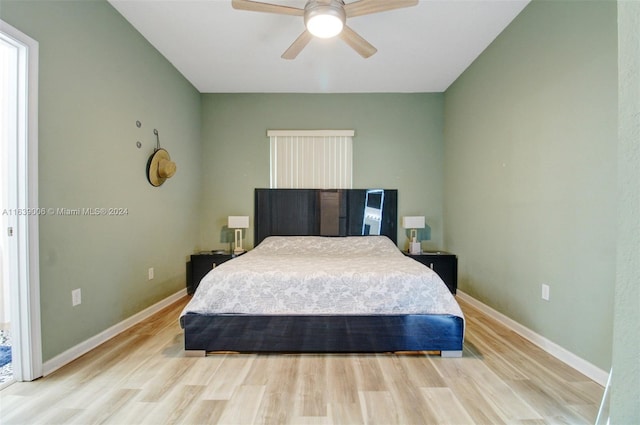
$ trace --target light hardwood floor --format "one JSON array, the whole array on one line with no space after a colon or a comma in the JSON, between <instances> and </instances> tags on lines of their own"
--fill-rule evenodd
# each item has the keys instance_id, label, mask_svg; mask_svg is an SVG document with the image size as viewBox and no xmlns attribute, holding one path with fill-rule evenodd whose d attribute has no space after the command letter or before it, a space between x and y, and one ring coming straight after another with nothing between
<instances>
[{"instance_id":1,"label":"light hardwood floor","mask_svg":"<svg viewBox=\"0 0 640 425\"><path fill-rule=\"evenodd\" d=\"M183 358L183 337L177 319L187 297L49 376L30 383L16 383L0 392L0 424L216 424L510 424L585 424L594 422L603 391L602 387L544 352L465 303L460 302L467 320L465 347L462 358L443 358L425 353L352 355L278 354L217 354L202 358Z\"/></svg>"}]
</instances>

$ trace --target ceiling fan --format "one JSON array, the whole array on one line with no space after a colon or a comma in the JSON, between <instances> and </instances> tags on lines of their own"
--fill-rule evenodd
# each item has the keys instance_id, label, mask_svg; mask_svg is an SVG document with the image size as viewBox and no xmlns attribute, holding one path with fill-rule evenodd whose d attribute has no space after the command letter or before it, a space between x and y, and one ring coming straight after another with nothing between
<instances>
[{"instance_id":1,"label":"ceiling fan","mask_svg":"<svg viewBox=\"0 0 640 425\"><path fill-rule=\"evenodd\" d=\"M303 16L306 29L291 45L282 55L283 59L295 59L302 50L314 37L327 38L338 36L364 58L368 58L377 52L377 49L358 34L346 25L346 19L354 17L418 5L418 0L360 0L346 3L342 0L308 0L304 9L249 0L232 0L232 6L236 9L296 16Z\"/></svg>"}]
</instances>

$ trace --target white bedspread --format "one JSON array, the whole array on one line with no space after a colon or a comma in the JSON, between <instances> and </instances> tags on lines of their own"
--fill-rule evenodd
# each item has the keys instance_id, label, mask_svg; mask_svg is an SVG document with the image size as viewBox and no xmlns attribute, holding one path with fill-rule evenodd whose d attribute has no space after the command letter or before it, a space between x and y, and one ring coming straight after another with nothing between
<instances>
[{"instance_id":1,"label":"white bedspread","mask_svg":"<svg viewBox=\"0 0 640 425\"><path fill-rule=\"evenodd\" d=\"M187 313L213 314L230 313L253 314L312 314L317 315L328 314L345 315L368 314L448 314L463 317L462 311L444 283L436 273L420 263L403 255L389 238L382 236L352 237L269 237L252 250L215 268L204 277L192 299L185 308L181 316Z\"/></svg>"}]
</instances>

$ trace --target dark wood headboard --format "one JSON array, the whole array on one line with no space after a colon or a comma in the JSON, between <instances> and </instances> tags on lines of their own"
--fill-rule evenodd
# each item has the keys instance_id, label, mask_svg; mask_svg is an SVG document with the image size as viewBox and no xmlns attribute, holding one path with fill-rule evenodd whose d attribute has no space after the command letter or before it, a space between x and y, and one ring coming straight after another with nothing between
<instances>
[{"instance_id":1,"label":"dark wood headboard","mask_svg":"<svg viewBox=\"0 0 640 425\"><path fill-rule=\"evenodd\" d=\"M397 244L397 189L340 189L334 190L312 189L255 189L254 218L254 242L256 246L267 236L352 236L380 234L388 237Z\"/></svg>"}]
</instances>

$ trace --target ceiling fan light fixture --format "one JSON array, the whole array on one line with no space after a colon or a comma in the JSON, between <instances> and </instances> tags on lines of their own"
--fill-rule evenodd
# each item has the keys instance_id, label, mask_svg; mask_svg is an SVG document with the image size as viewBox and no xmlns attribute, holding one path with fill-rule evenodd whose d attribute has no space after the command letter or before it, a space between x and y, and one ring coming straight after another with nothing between
<instances>
[{"instance_id":1,"label":"ceiling fan light fixture","mask_svg":"<svg viewBox=\"0 0 640 425\"><path fill-rule=\"evenodd\" d=\"M320 38L330 38L340 34L346 21L346 15L342 3L338 1L332 1L326 5L313 0L307 4L305 11L305 24L308 31L313 35Z\"/></svg>"}]
</instances>

